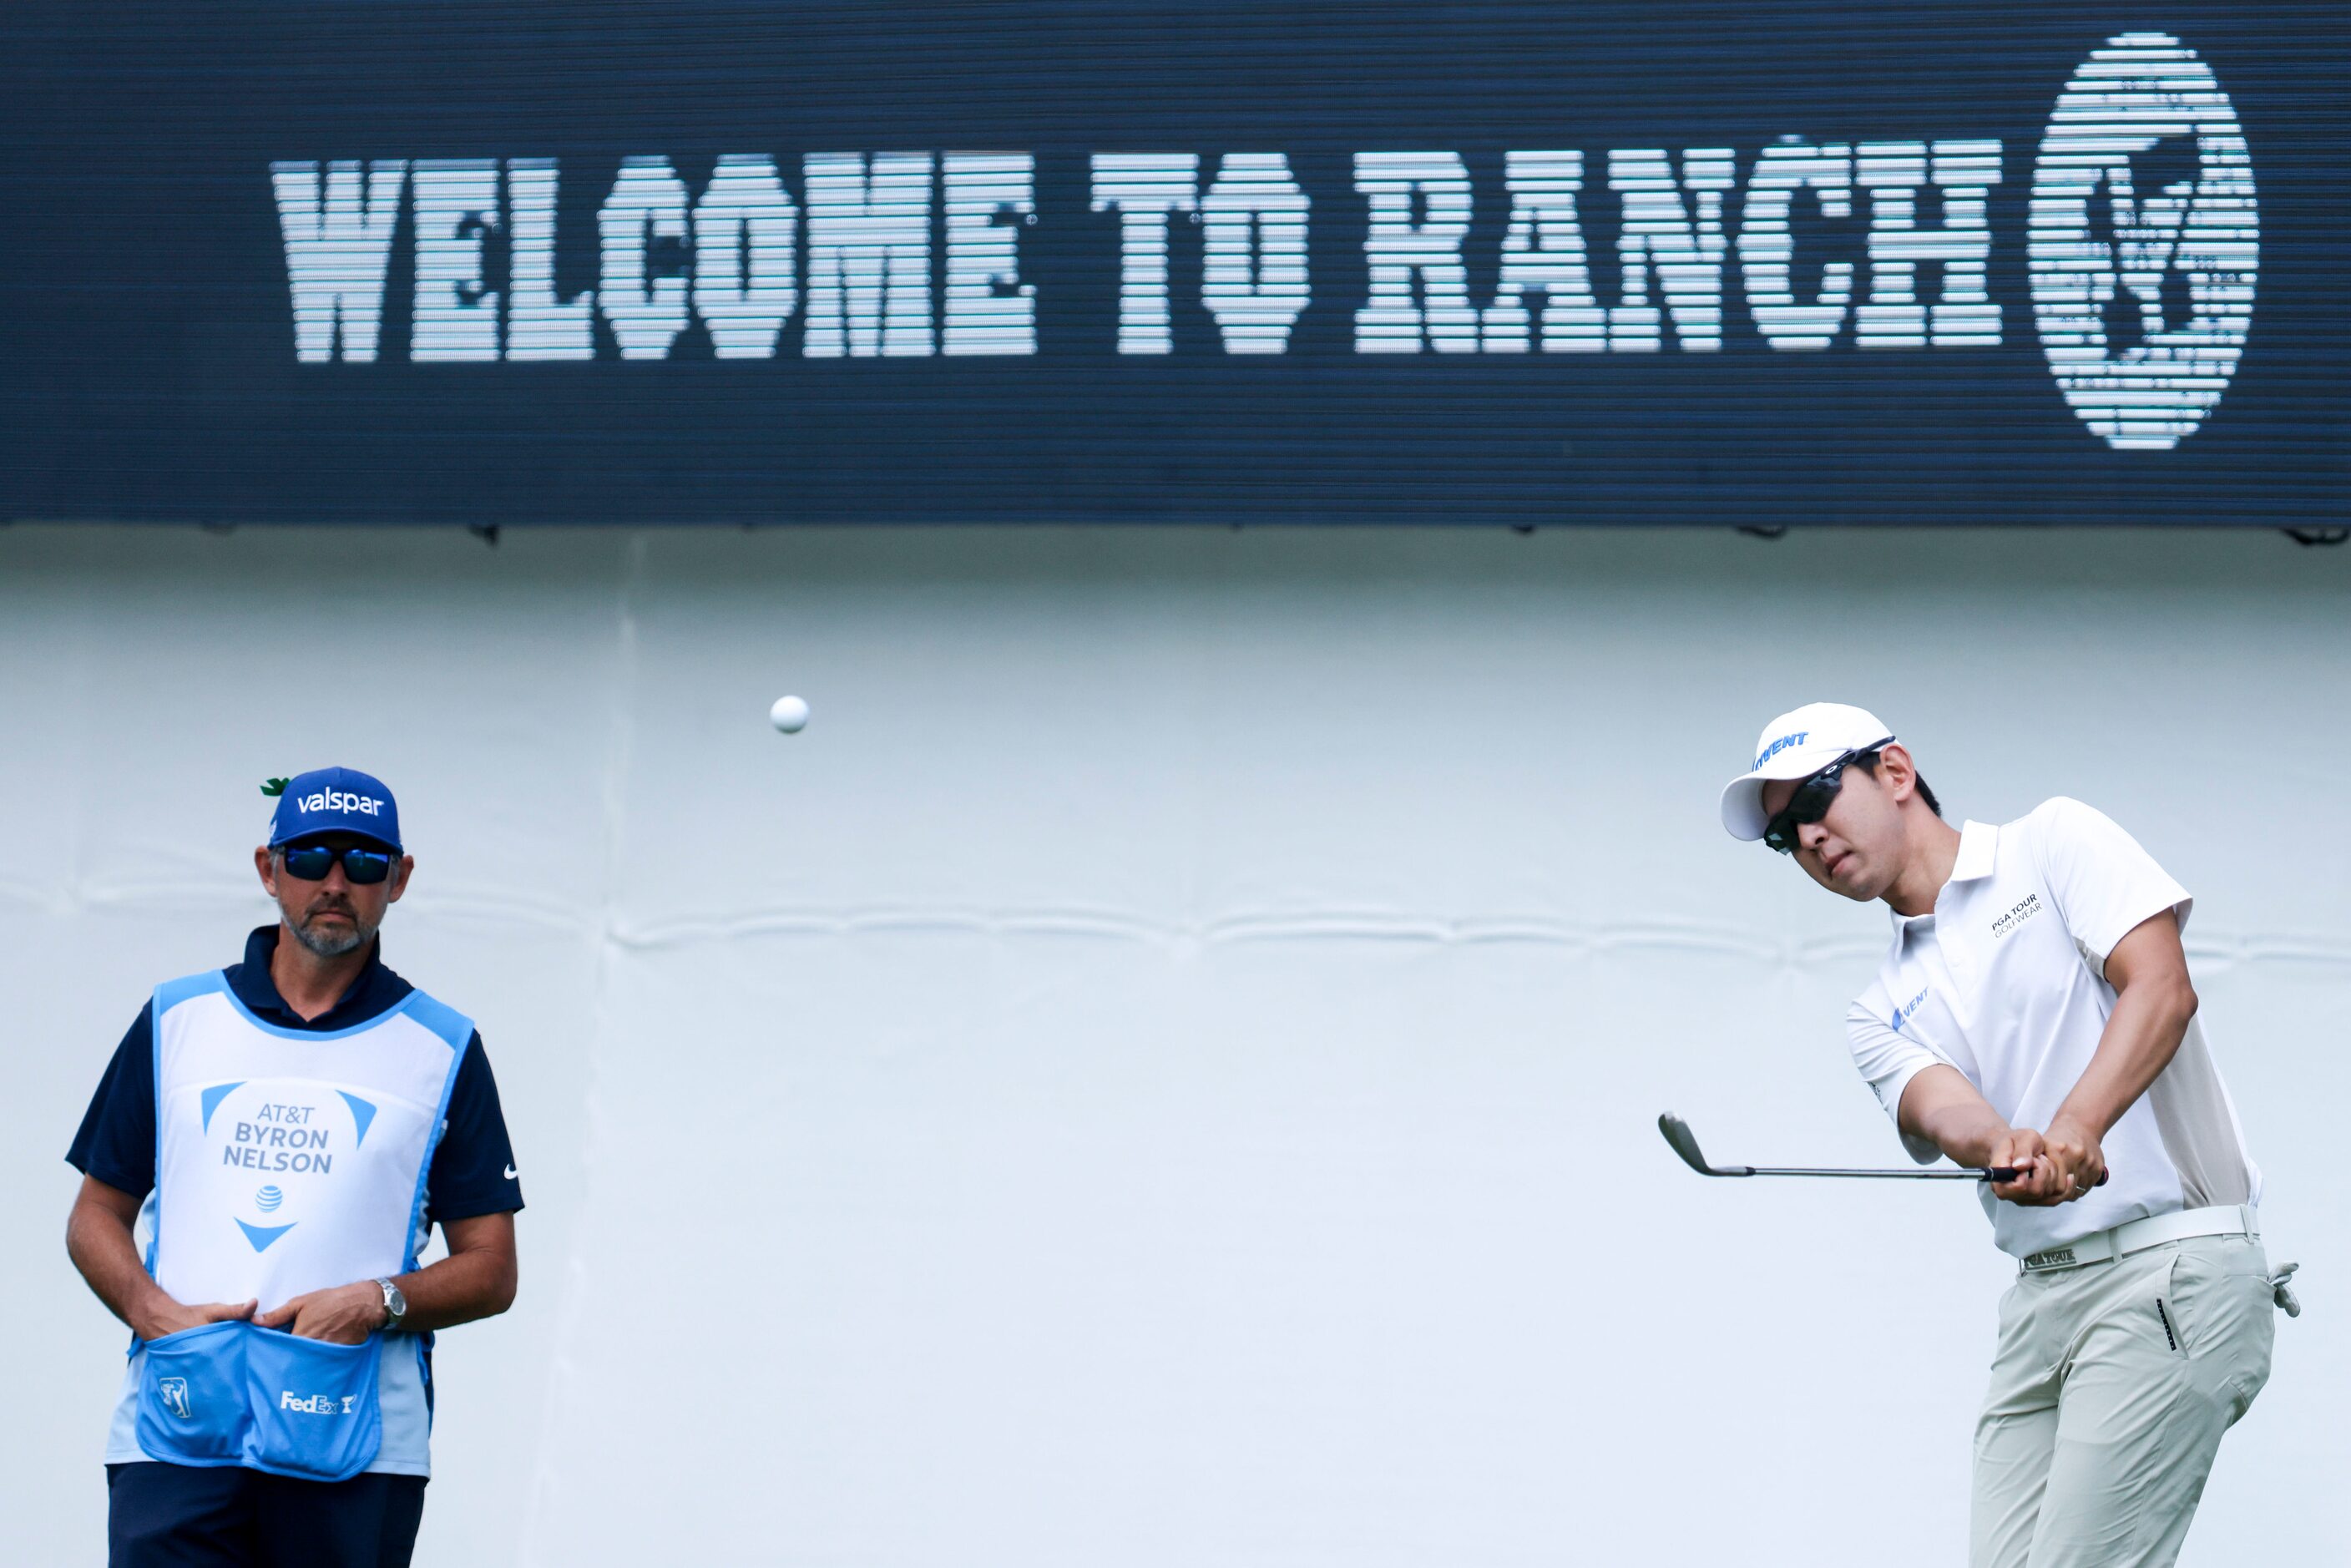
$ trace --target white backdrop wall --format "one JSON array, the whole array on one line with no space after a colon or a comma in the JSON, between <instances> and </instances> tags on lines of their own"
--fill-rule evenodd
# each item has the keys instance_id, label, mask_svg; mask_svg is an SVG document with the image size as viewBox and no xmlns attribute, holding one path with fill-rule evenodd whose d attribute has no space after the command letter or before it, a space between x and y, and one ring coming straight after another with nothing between
<instances>
[{"instance_id":1,"label":"white backdrop wall","mask_svg":"<svg viewBox=\"0 0 2351 1568\"><path fill-rule=\"evenodd\" d=\"M1898 1151L1844 1058L1840 1020L1886 928L1715 825L1715 792L1771 712L1818 696L1871 705L1910 741L1953 814L2001 821L2067 792L2117 816L2199 896L2189 945L2211 1031L2269 1181L2273 1257L2304 1262L2309 1313L2280 1328L2275 1381L2225 1448L2187 1560L2211 1566L2349 1555L2351 1180L2334 1134L2351 1090L2351 894L2341 803L2351 769L2351 559L2261 535L1680 535L1179 530L550 533L153 531L0 530L0 977L14 1017L0 1322L15 1419L0 1424L0 1511L16 1562L95 1563L102 1553L101 1435L124 1336L75 1279L59 1241L75 1176L58 1159L113 1044L155 980L227 961L267 911L249 872L266 776L340 760L395 787L420 869L385 937L394 967L480 1019L503 1087L529 1204L517 1310L447 1335L423 1564L774 1563L824 1568L1542 1568L1571 1562L1765 1565L1961 1562L1970 1432L2006 1272L1965 1190L1706 1184L1675 1165L1651 1124L1671 1106L1736 1158L1882 1164ZM763 717L783 691L812 699L811 728L786 740Z\"/></svg>"}]
</instances>

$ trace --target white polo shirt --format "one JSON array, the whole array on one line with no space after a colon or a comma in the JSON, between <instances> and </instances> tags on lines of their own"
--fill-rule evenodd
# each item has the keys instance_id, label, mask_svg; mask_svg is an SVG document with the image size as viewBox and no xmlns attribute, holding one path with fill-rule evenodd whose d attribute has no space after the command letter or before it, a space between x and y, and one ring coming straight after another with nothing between
<instances>
[{"instance_id":1,"label":"white polo shirt","mask_svg":"<svg viewBox=\"0 0 2351 1568\"><path fill-rule=\"evenodd\" d=\"M1967 822L1952 873L1929 915L1895 918L1896 935L1875 983L1857 998L1847 1016L1855 1062L1892 1117L1912 1076L1938 1062L1957 1068L2011 1125L2043 1130L2092 1061L2117 994L2104 979L2104 963L2116 942L2147 918L2171 908L2184 929L2191 899L2120 826L2092 808L2061 796L2004 827ZM2262 1187L2198 1018L2191 1020L2174 1061L2103 1139L2109 1183L2072 1204L2043 1208L1998 1201L1985 1185L1980 1196L2002 1250L2022 1257L2136 1218L2199 1207L2258 1203ZM1933 1146L1904 1137L1905 1147L1922 1165L1940 1157Z\"/></svg>"}]
</instances>

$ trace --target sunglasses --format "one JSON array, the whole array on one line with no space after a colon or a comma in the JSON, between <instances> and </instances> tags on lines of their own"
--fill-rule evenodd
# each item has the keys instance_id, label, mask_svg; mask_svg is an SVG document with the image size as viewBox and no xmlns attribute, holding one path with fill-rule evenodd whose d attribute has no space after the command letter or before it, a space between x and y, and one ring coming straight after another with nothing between
<instances>
[{"instance_id":1,"label":"sunglasses","mask_svg":"<svg viewBox=\"0 0 2351 1568\"><path fill-rule=\"evenodd\" d=\"M1890 736L1868 747L1847 751L1827 766L1806 778L1797 788L1786 806L1767 821L1761 841L1781 854L1791 854L1798 846L1800 827L1820 822L1840 790L1844 769L1855 762L1872 758L1896 737Z\"/></svg>"},{"instance_id":2,"label":"sunglasses","mask_svg":"<svg viewBox=\"0 0 2351 1568\"><path fill-rule=\"evenodd\" d=\"M339 861L349 882L355 885L373 885L388 879L394 857L391 852L353 847L339 850L319 843L288 846L281 852L284 873L302 881L324 881Z\"/></svg>"}]
</instances>

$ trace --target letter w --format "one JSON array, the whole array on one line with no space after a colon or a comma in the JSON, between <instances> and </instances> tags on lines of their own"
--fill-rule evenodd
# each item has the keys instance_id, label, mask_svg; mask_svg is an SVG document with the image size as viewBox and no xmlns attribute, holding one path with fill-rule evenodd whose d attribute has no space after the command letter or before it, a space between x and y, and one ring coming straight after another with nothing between
<instances>
[{"instance_id":1,"label":"letter w","mask_svg":"<svg viewBox=\"0 0 2351 1568\"><path fill-rule=\"evenodd\" d=\"M333 358L339 323L343 360L371 362L376 353L388 258L407 170L406 160L391 160L370 163L363 178L358 161L329 162L322 193L318 162L272 162L271 172L287 255L298 360L321 362Z\"/></svg>"}]
</instances>

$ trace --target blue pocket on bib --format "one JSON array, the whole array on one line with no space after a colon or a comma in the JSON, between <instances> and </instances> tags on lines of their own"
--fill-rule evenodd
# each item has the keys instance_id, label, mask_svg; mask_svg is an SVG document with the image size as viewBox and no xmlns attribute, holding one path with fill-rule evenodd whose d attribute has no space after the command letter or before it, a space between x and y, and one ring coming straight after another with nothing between
<instances>
[{"instance_id":1,"label":"blue pocket on bib","mask_svg":"<svg viewBox=\"0 0 2351 1568\"><path fill-rule=\"evenodd\" d=\"M378 1381L383 1338L376 1333L359 1345L340 1345L232 1321L184 1331L145 1343L136 1417L136 1437L142 1451L157 1460L203 1467L238 1466L298 1479L332 1481L355 1476L376 1458L382 1437Z\"/></svg>"},{"instance_id":2,"label":"blue pocket on bib","mask_svg":"<svg viewBox=\"0 0 2351 1568\"><path fill-rule=\"evenodd\" d=\"M250 1468L299 1479L339 1481L360 1472L377 1456L382 1437L378 1383L383 1338L374 1333L359 1345L344 1345L259 1328L251 1333L246 1350L251 1419L244 1462Z\"/></svg>"},{"instance_id":3,"label":"blue pocket on bib","mask_svg":"<svg viewBox=\"0 0 2351 1568\"><path fill-rule=\"evenodd\" d=\"M140 1449L157 1459L196 1467L243 1464L245 1435L250 1424L245 1348L251 1331L244 1322L229 1321L187 1329L144 1343L135 1427Z\"/></svg>"}]
</instances>

